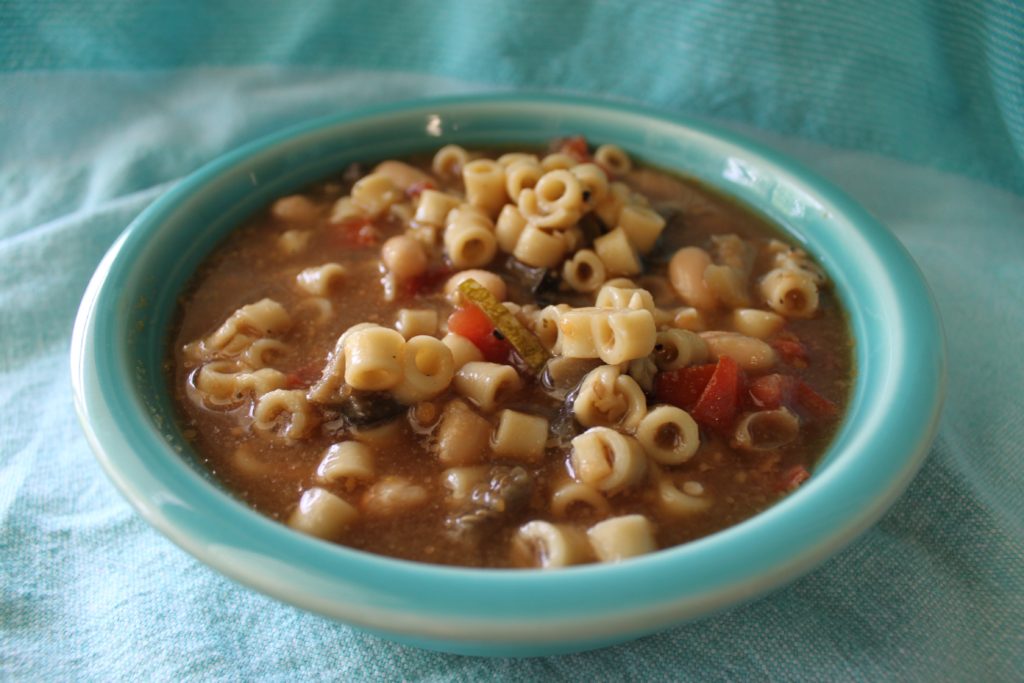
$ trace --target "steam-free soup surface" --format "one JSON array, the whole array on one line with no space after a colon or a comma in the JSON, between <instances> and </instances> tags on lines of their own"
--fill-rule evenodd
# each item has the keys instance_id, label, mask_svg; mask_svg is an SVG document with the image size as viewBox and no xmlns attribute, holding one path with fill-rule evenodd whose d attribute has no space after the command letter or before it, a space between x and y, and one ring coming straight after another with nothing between
<instances>
[{"instance_id":1,"label":"steam-free soup surface","mask_svg":"<svg viewBox=\"0 0 1024 683\"><path fill-rule=\"evenodd\" d=\"M300 531L361 550L420 561L480 567L556 567L596 561L617 561L705 536L756 514L806 481L837 429L852 381L850 333L827 278L818 266L763 219L693 181L638 165L619 149L575 139L555 141L550 150L482 151L448 147L431 156L348 167L336 177L279 200L238 228L206 261L183 297L167 360L183 431L216 478L251 507Z\"/></svg>"}]
</instances>

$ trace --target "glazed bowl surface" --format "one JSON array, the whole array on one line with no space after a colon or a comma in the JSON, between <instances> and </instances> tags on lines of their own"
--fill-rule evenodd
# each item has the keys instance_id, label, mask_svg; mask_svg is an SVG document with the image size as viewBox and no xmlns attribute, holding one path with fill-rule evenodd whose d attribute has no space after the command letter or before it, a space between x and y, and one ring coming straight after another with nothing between
<instances>
[{"instance_id":1,"label":"glazed bowl surface","mask_svg":"<svg viewBox=\"0 0 1024 683\"><path fill-rule=\"evenodd\" d=\"M619 104L552 96L505 95L416 101L342 114L302 125L244 146L199 169L146 209L109 249L86 290L75 325L70 359L76 408L93 450L114 484L148 522L192 555L230 578L280 600L404 643L464 654L537 655L589 649L637 637L720 611L760 596L804 574L844 547L880 517L919 469L937 428L945 385L945 347L937 309L918 268L895 237L842 192L783 155L713 126ZM847 311L854 338L856 381L842 427L808 482L786 499L747 521L697 541L617 564L580 566L556 571L458 569L397 560L357 551L302 535L248 508L211 479L179 431L164 369L168 334L180 293L202 261L230 230L274 199L338 171L349 163L428 151L452 142L466 146L540 144L560 136L581 134L594 141L616 143L639 160L697 178L773 220L826 268Z\"/></svg>"}]
</instances>

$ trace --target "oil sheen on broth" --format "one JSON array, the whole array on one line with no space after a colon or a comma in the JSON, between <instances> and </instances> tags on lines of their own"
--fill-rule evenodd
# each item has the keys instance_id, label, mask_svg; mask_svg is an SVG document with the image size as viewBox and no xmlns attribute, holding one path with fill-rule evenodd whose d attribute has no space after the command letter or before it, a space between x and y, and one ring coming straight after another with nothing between
<instances>
[{"instance_id":1,"label":"oil sheen on broth","mask_svg":"<svg viewBox=\"0 0 1024 683\"><path fill-rule=\"evenodd\" d=\"M182 297L167 364L184 433L216 478L250 506L305 533L367 551L424 562L484 567L553 567L626 558L693 540L745 520L807 480L839 424L852 382L852 337L823 270L763 219L694 181L634 163L620 148L567 137L542 150L467 150L450 145L429 156L348 167L341 175L279 200L232 233L203 265Z\"/></svg>"}]
</instances>

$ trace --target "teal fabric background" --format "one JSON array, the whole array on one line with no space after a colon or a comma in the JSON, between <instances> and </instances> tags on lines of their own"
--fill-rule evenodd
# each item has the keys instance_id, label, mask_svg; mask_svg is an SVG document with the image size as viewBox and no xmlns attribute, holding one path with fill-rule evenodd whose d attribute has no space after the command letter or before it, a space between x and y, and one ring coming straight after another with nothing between
<instances>
[{"instance_id":1,"label":"teal fabric background","mask_svg":"<svg viewBox=\"0 0 1024 683\"><path fill-rule=\"evenodd\" d=\"M0 2L0 508L0 679L81 680L277 679L536 680L892 680L1015 681L1024 679L1024 361L1019 349L1024 320L1024 10L1013 2L692 2L451 2L302 3ZM185 555L135 516L96 466L73 416L67 366L69 330L84 285L106 249L137 213L181 177L224 151L289 123L359 105L426 95L518 88L597 94L724 122L807 163L863 202L907 244L935 291L946 324L950 351L950 393L939 437L920 476L879 525L819 570L760 602L626 645L581 655L531 660L484 660L417 651L367 636L239 588Z\"/></svg>"}]
</instances>

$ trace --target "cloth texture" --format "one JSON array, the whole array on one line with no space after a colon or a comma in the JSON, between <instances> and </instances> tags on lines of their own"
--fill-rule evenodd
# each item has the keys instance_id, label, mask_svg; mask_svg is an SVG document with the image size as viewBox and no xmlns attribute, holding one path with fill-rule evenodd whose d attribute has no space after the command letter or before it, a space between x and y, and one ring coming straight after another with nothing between
<instances>
[{"instance_id":1,"label":"cloth texture","mask_svg":"<svg viewBox=\"0 0 1024 683\"><path fill-rule=\"evenodd\" d=\"M0 2L0 680L627 680L1024 681L1024 355L1024 9L1014 2L724 0L719 2L387 2L368 3ZM145 206L198 166L247 141L310 117L410 97L514 89L585 93L713 119L801 160L858 199L901 239L926 274L944 318L949 350L949 391L938 437L921 472L880 523L819 569L760 601L634 642L588 653L526 660L459 657L404 647L301 611L236 585L190 557L144 523L114 489L95 462L75 418L70 393L68 346L72 321L87 280L115 238Z\"/></svg>"}]
</instances>

